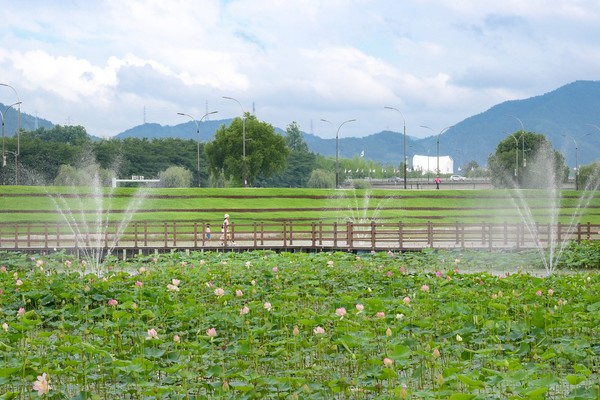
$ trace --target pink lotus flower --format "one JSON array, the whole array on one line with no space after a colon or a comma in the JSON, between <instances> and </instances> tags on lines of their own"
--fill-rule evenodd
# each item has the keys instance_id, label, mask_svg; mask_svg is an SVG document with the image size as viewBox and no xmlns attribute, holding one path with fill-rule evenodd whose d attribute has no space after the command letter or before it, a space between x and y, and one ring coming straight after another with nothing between
<instances>
[{"instance_id":1,"label":"pink lotus flower","mask_svg":"<svg viewBox=\"0 0 600 400\"><path fill-rule=\"evenodd\" d=\"M6 322L2 324L2 329L6 332L8 331L9 327L9 326Z\"/></svg>"},{"instance_id":2,"label":"pink lotus flower","mask_svg":"<svg viewBox=\"0 0 600 400\"><path fill-rule=\"evenodd\" d=\"M170 291L175 292L179 292L180 290L178 286L177 285L169 284L167 286L167 290Z\"/></svg>"},{"instance_id":3,"label":"pink lotus flower","mask_svg":"<svg viewBox=\"0 0 600 400\"><path fill-rule=\"evenodd\" d=\"M240 315L245 315L249 313L250 311L250 309L246 306L244 306L244 307L240 309Z\"/></svg>"},{"instance_id":4,"label":"pink lotus flower","mask_svg":"<svg viewBox=\"0 0 600 400\"><path fill-rule=\"evenodd\" d=\"M7 267L5 265L1 265L3 266L0 266L0 272L4 272L3 273L7 272Z\"/></svg>"},{"instance_id":5,"label":"pink lotus flower","mask_svg":"<svg viewBox=\"0 0 600 400\"><path fill-rule=\"evenodd\" d=\"M383 363L385 367L390 368L393 366L393 360L390 360L392 359L386 357L386 358L383 359Z\"/></svg>"},{"instance_id":6,"label":"pink lotus flower","mask_svg":"<svg viewBox=\"0 0 600 400\"><path fill-rule=\"evenodd\" d=\"M399 269L400 273L405 273L406 271L406 270L402 265Z\"/></svg>"},{"instance_id":7,"label":"pink lotus flower","mask_svg":"<svg viewBox=\"0 0 600 400\"><path fill-rule=\"evenodd\" d=\"M276 266L272 268L272 272L277 273L278 271L278 267Z\"/></svg>"},{"instance_id":8,"label":"pink lotus flower","mask_svg":"<svg viewBox=\"0 0 600 400\"><path fill-rule=\"evenodd\" d=\"M173 337L173 341L176 343L180 343L181 339L179 335L175 334Z\"/></svg>"},{"instance_id":9,"label":"pink lotus flower","mask_svg":"<svg viewBox=\"0 0 600 400\"><path fill-rule=\"evenodd\" d=\"M343 318L346 314L346 309L344 307L340 307L335 310L336 315L341 318Z\"/></svg>"},{"instance_id":10,"label":"pink lotus flower","mask_svg":"<svg viewBox=\"0 0 600 400\"><path fill-rule=\"evenodd\" d=\"M208 337L212 338L211 339L217 336L217 333L216 328L212 327L212 328L207 329L206 333Z\"/></svg>"},{"instance_id":11,"label":"pink lotus flower","mask_svg":"<svg viewBox=\"0 0 600 400\"><path fill-rule=\"evenodd\" d=\"M20 307L17 312L17 316L20 317L24 315L25 313L25 309L26 308Z\"/></svg>"},{"instance_id":12,"label":"pink lotus flower","mask_svg":"<svg viewBox=\"0 0 600 400\"><path fill-rule=\"evenodd\" d=\"M327 263L328 266L333 266L334 262L332 260L328 260Z\"/></svg>"},{"instance_id":13,"label":"pink lotus flower","mask_svg":"<svg viewBox=\"0 0 600 400\"><path fill-rule=\"evenodd\" d=\"M143 286L143 282L142 282L138 280L138 281L135 282L135 286L137 287L141 287Z\"/></svg>"},{"instance_id":14,"label":"pink lotus flower","mask_svg":"<svg viewBox=\"0 0 600 400\"><path fill-rule=\"evenodd\" d=\"M542 292L543 291L540 290L536 291L536 296L542 296Z\"/></svg>"},{"instance_id":15,"label":"pink lotus flower","mask_svg":"<svg viewBox=\"0 0 600 400\"><path fill-rule=\"evenodd\" d=\"M148 340L158 339L158 335L156 330L152 328L147 331L147 335L149 335L145 338Z\"/></svg>"},{"instance_id":16,"label":"pink lotus flower","mask_svg":"<svg viewBox=\"0 0 600 400\"><path fill-rule=\"evenodd\" d=\"M175 286L179 286L180 284L180 280L178 279L172 279L172 282L171 283Z\"/></svg>"},{"instance_id":17,"label":"pink lotus flower","mask_svg":"<svg viewBox=\"0 0 600 400\"><path fill-rule=\"evenodd\" d=\"M442 276L442 272L440 271L436 271L435 274L436 277L439 278Z\"/></svg>"},{"instance_id":18,"label":"pink lotus flower","mask_svg":"<svg viewBox=\"0 0 600 400\"><path fill-rule=\"evenodd\" d=\"M424 292L430 291L428 290L430 289L428 285L422 285L420 290Z\"/></svg>"},{"instance_id":19,"label":"pink lotus flower","mask_svg":"<svg viewBox=\"0 0 600 400\"><path fill-rule=\"evenodd\" d=\"M243 295L243 294L242 290L237 289L235 293L236 297L242 297Z\"/></svg>"},{"instance_id":20,"label":"pink lotus flower","mask_svg":"<svg viewBox=\"0 0 600 400\"><path fill-rule=\"evenodd\" d=\"M376 317L379 319L381 319L385 318L385 313L381 311L376 313Z\"/></svg>"},{"instance_id":21,"label":"pink lotus flower","mask_svg":"<svg viewBox=\"0 0 600 400\"><path fill-rule=\"evenodd\" d=\"M44 373L40 376L37 376L37 380L34 382L33 386L33 390L37 391L40 397L46 394L48 394L51 387L49 384L48 374Z\"/></svg>"},{"instance_id":22,"label":"pink lotus flower","mask_svg":"<svg viewBox=\"0 0 600 400\"><path fill-rule=\"evenodd\" d=\"M111 299L108 301L108 305L112 307L116 307L118 305L118 301L115 299Z\"/></svg>"},{"instance_id":23,"label":"pink lotus flower","mask_svg":"<svg viewBox=\"0 0 600 400\"><path fill-rule=\"evenodd\" d=\"M222 297L225 293L224 289L220 288L216 288L214 291L214 293L218 298Z\"/></svg>"},{"instance_id":24,"label":"pink lotus flower","mask_svg":"<svg viewBox=\"0 0 600 400\"><path fill-rule=\"evenodd\" d=\"M440 353L439 349L437 348L435 348L432 353L434 358L439 358L441 354Z\"/></svg>"},{"instance_id":25,"label":"pink lotus flower","mask_svg":"<svg viewBox=\"0 0 600 400\"><path fill-rule=\"evenodd\" d=\"M270 302L266 302L263 304L263 308L267 310L267 311L271 311L272 307L271 303Z\"/></svg>"},{"instance_id":26,"label":"pink lotus flower","mask_svg":"<svg viewBox=\"0 0 600 400\"><path fill-rule=\"evenodd\" d=\"M391 328L388 327L386 331L386 335L387 337L391 337L392 336L392 332Z\"/></svg>"},{"instance_id":27,"label":"pink lotus flower","mask_svg":"<svg viewBox=\"0 0 600 400\"><path fill-rule=\"evenodd\" d=\"M318 335L322 335L325 334L325 330L322 327L318 326L317 327L313 329L314 334Z\"/></svg>"},{"instance_id":28,"label":"pink lotus flower","mask_svg":"<svg viewBox=\"0 0 600 400\"><path fill-rule=\"evenodd\" d=\"M298 326L294 326L293 330L292 332L293 336L298 336L299 334L299 330Z\"/></svg>"},{"instance_id":29,"label":"pink lotus flower","mask_svg":"<svg viewBox=\"0 0 600 400\"><path fill-rule=\"evenodd\" d=\"M411 300L410 297L407 296L403 298L403 302L406 306L407 305L409 304Z\"/></svg>"},{"instance_id":30,"label":"pink lotus flower","mask_svg":"<svg viewBox=\"0 0 600 400\"><path fill-rule=\"evenodd\" d=\"M356 307L355 305L357 311L359 312L357 313L361 313L364 309L364 305L359 303L360 304L356 304Z\"/></svg>"},{"instance_id":31,"label":"pink lotus flower","mask_svg":"<svg viewBox=\"0 0 600 400\"><path fill-rule=\"evenodd\" d=\"M386 277L391 277L393 276L393 272L391 271L387 271L386 275L388 276Z\"/></svg>"},{"instance_id":32,"label":"pink lotus flower","mask_svg":"<svg viewBox=\"0 0 600 400\"><path fill-rule=\"evenodd\" d=\"M548 296L552 296L554 292L553 289L548 289Z\"/></svg>"},{"instance_id":33,"label":"pink lotus flower","mask_svg":"<svg viewBox=\"0 0 600 400\"><path fill-rule=\"evenodd\" d=\"M40 259L39 258L36 262L37 267L42 267L44 265L44 261Z\"/></svg>"},{"instance_id":34,"label":"pink lotus flower","mask_svg":"<svg viewBox=\"0 0 600 400\"><path fill-rule=\"evenodd\" d=\"M18 286L21 286L23 284L22 280L18 279L17 279L15 283L17 287Z\"/></svg>"},{"instance_id":35,"label":"pink lotus flower","mask_svg":"<svg viewBox=\"0 0 600 400\"><path fill-rule=\"evenodd\" d=\"M146 268L144 267L140 267L138 271L139 271L140 274L144 274L142 273L146 272Z\"/></svg>"}]
</instances>

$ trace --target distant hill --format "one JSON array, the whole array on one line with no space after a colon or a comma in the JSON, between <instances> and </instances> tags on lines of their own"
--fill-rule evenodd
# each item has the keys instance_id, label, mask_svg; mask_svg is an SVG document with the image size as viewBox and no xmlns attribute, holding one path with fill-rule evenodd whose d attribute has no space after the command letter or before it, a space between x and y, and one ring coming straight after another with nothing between
<instances>
[{"instance_id":1,"label":"distant hill","mask_svg":"<svg viewBox=\"0 0 600 400\"><path fill-rule=\"evenodd\" d=\"M0 108L5 115L5 124L4 128L6 137L12 137L17 130L19 110L14 107L7 109L8 105L0 103ZM55 125L47 120L21 112L20 117L20 126L22 130L31 131L40 127L51 128Z\"/></svg>"},{"instance_id":2,"label":"distant hill","mask_svg":"<svg viewBox=\"0 0 600 400\"><path fill-rule=\"evenodd\" d=\"M473 160L484 166L489 155L494 152L497 144L511 133L521 129L521 121L525 130L546 135L556 149L564 154L570 167L575 165L575 147L573 139L577 142L578 164L587 164L600 159L600 81L576 81L545 94L527 99L507 101L457 123L439 137L440 156L449 155L455 160L455 168ZM344 137L339 139L340 157L351 158L364 152L365 159L400 165L403 153L403 136L401 132L383 131L362 138ZM196 125L192 120L173 126L165 126L153 123L148 123L134 127L116 135L118 139L133 137L148 139L166 137L196 140ZM407 126L406 151L410 165L414 154L436 156L437 135L419 139L410 136L410 131L420 129L416 126ZM335 156L335 139L324 139L309 133L303 133L306 142L313 152L328 156ZM215 131L222 125L229 125L233 119L203 121L199 124L200 142L212 141ZM52 122L21 113L21 127L29 131L42 126L51 128ZM7 112L6 135L11 136L16 128L16 112ZM277 132L284 134L284 129L276 128Z\"/></svg>"}]
</instances>

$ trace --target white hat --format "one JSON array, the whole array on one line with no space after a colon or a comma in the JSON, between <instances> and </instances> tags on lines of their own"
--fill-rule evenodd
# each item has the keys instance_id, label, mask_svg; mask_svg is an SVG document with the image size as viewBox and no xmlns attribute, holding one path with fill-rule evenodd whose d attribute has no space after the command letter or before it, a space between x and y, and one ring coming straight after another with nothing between
<instances>
[{"instance_id":1,"label":"white hat","mask_svg":"<svg viewBox=\"0 0 600 400\"><path fill-rule=\"evenodd\" d=\"M227 218L229 218L229 214L225 214L224 216L225 220Z\"/></svg>"}]
</instances>

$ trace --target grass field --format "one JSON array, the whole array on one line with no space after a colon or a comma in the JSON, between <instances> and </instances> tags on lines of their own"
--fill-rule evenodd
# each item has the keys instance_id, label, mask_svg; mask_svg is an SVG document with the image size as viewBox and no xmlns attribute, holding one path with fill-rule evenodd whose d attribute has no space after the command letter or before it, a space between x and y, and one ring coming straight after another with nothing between
<instances>
[{"instance_id":1,"label":"grass field","mask_svg":"<svg viewBox=\"0 0 600 400\"><path fill-rule=\"evenodd\" d=\"M165 189L105 188L100 195L87 188L58 187L0 186L0 222L58 222L63 219L59 210L69 210L74 215L89 219L96 219L96 211L100 209L109 214L108 220L119 221L128 210L134 211L132 221L199 221L220 224L224 213L230 213L232 222L241 223L283 221L287 220L297 222L363 220L420 222L432 221L447 222L515 222L520 220L523 207L517 207L514 199L518 197L514 192L503 190L332 190L310 189ZM600 194L564 191L560 195L559 222L570 223L574 214L580 222L600 223ZM550 214L548 207L548 193L544 191L531 190L523 192L528 207L538 222L547 222Z\"/></svg>"}]
</instances>

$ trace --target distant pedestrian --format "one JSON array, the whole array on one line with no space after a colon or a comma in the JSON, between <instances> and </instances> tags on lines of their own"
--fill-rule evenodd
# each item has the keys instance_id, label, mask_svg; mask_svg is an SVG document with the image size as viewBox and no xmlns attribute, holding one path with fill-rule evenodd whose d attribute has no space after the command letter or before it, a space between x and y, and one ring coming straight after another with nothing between
<instances>
[{"instance_id":1,"label":"distant pedestrian","mask_svg":"<svg viewBox=\"0 0 600 400\"><path fill-rule=\"evenodd\" d=\"M205 228L206 237L209 241L211 238L211 231L210 224L206 224L206 230Z\"/></svg>"},{"instance_id":2,"label":"distant pedestrian","mask_svg":"<svg viewBox=\"0 0 600 400\"><path fill-rule=\"evenodd\" d=\"M221 231L222 232L221 239L221 245L227 245L227 242L231 240L229 214L226 214L225 213ZM231 243L235 244L235 241Z\"/></svg>"},{"instance_id":3,"label":"distant pedestrian","mask_svg":"<svg viewBox=\"0 0 600 400\"><path fill-rule=\"evenodd\" d=\"M436 185L436 189L439 189L439 186L441 182L441 180L439 176L437 176L435 180Z\"/></svg>"}]
</instances>

